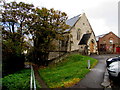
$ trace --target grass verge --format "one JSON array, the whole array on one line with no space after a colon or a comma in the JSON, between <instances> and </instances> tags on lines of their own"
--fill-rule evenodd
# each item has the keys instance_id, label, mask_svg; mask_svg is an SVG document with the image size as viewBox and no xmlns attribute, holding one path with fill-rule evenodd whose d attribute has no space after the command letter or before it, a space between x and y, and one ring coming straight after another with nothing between
<instances>
[{"instance_id":1,"label":"grass verge","mask_svg":"<svg viewBox=\"0 0 120 90\"><path fill-rule=\"evenodd\" d=\"M56 64L51 65L45 68L40 68L39 73L42 78L48 86L50 88L56 88L69 87L77 83L83 78L84 78L86 74L91 70L87 69L87 65L88 65L87 61L90 60L91 65L92 69L97 63L97 60L87 56L85 56L78 54L72 54L74 55L70 55L62 60L63 61Z\"/></svg>"},{"instance_id":2,"label":"grass verge","mask_svg":"<svg viewBox=\"0 0 120 90\"><path fill-rule=\"evenodd\" d=\"M12 74L9 75L4 77L3 79L2 77L2 86L3 90L29 90L30 88L30 78L31 70L29 69L25 69L23 70L22 70L16 73ZM41 88L37 81L36 80L37 88Z\"/></svg>"}]
</instances>

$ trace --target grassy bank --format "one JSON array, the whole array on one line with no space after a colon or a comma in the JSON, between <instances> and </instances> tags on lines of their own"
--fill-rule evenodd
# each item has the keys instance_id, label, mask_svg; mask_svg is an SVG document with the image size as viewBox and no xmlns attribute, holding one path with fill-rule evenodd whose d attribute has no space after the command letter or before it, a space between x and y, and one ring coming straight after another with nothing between
<instances>
[{"instance_id":1,"label":"grassy bank","mask_svg":"<svg viewBox=\"0 0 120 90\"><path fill-rule=\"evenodd\" d=\"M97 63L97 60L87 56L83 56L78 54L72 54L74 55L70 55L62 60L62 62L60 62L57 64L52 65L45 68L41 68L39 71L40 75L44 81L45 81L49 88L56 88L69 87L77 83L83 78L85 77L85 76L89 71L89 69L87 69L87 61L90 60L92 69Z\"/></svg>"},{"instance_id":2,"label":"grassy bank","mask_svg":"<svg viewBox=\"0 0 120 90\"><path fill-rule=\"evenodd\" d=\"M12 74L9 75L4 77L3 79L2 77L2 84L3 90L29 90L30 88L30 80L31 70L29 69L25 69L23 70L22 70L16 73ZM40 86L36 80L37 86L37 88L40 88Z\"/></svg>"}]
</instances>

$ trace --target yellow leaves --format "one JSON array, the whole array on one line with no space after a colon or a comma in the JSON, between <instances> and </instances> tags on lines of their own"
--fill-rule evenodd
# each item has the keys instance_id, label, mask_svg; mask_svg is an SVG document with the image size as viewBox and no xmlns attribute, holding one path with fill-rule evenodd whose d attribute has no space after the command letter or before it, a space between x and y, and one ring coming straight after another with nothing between
<instances>
[{"instance_id":1,"label":"yellow leaves","mask_svg":"<svg viewBox=\"0 0 120 90\"><path fill-rule=\"evenodd\" d=\"M91 68L95 68L93 67L99 62L97 61L91 65Z\"/></svg>"},{"instance_id":2,"label":"yellow leaves","mask_svg":"<svg viewBox=\"0 0 120 90\"><path fill-rule=\"evenodd\" d=\"M54 8L52 8L50 9L51 13L55 13L55 12Z\"/></svg>"},{"instance_id":3,"label":"yellow leaves","mask_svg":"<svg viewBox=\"0 0 120 90\"><path fill-rule=\"evenodd\" d=\"M79 82L81 80L78 78L73 78L72 80L64 82L64 87L70 87Z\"/></svg>"},{"instance_id":4,"label":"yellow leaves","mask_svg":"<svg viewBox=\"0 0 120 90\"><path fill-rule=\"evenodd\" d=\"M60 18L60 15L55 13L54 16L55 19L58 18L56 19Z\"/></svg>"},{"instance_id":5,"label":"yellow leaves","mask_svg":"<svg viewBox=\"0 0 120 90\"><path fill-rule=\"evenodd\" d=\"M80 81L80 78L73 78L73 79L68 81L64 81L61 83L52 84L51 83L50 88L61 88L66 87L64 88L69 87L70 87L74 85Z\"/></svg>"},{"instance_id":6,"label":"yellow leaves","mask_svg":"<svg viewBox=\"0 0 120 90\"><path fill-rule=\"evenodd\" d=\"M62 12L63 17L64 16L66 16L68 15L64 12Z\"/></svg>"}]
</instances>

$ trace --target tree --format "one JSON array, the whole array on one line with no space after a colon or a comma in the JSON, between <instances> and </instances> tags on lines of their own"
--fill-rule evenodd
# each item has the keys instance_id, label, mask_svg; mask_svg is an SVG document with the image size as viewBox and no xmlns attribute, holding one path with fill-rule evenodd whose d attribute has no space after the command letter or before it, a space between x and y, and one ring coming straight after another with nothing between
<instances>
[{"instance_id":1,"label":"tree","mask_svg":"<svg viewBox=\"0 0 120 90\"><path fill-rule=\"evenodd\" d=\"M3 73L5 70L5 73L9 73L14 72L23 68L24 67L24 63L25 57L23 52L29 47L28 43L23 39L25 39L25 35L28 35L27 22L31 22L31 18L29 17L33 14L34 8L35 7L31 4L26 4L22 2L18 3L15 2L7 3L4 2L2 14L2 23L1 23L4 27L4 29L2 31L2 48L3 46L2 50L3 64Z\"/></svg>"},{"instance_id":2,"label":"tree","mask_svg":"<svg viewBox=\"0 0 120 90\"><path fill-rule=\"evenodd\" d=\"M34 57L35 63L39 64L40 65L45 65L48 59L49 52L51 48L51 47L55 47L50 45L52 45L52 41L55 40L59 40L64 38L62 38L63 34L62 33L67 29L70 27L67 25L66 26L67 14L64 12L63 12L56 10L52 9L48 10L47 8L41 8L43 9L36 8L36 12L38 16L37 19L37 21L33 24L31 25L30 23L29 27L33 27L30 29L34 30L32 32L34 44L34 49L33 54L34 52Z\"/></svg>"},{"instance_id":3,"label":"tree","mask_svg":"<svg viewBox=\"0 0 120 90\"><path fill-rule=\"evenodd\" d=\"M4 9L2 13L2 24L4 27L3 31L2 29L3 45L3 58L6 59L2 62L7 61L6 63L8 66L8 61L11 61L12 63L11 56L12 56L15 63L14 65L18 62L15 61L19 58L21 61L20 57L23 57L22 62L23 64L25 55L24 57L23 51L27 49L28 48L32 48L29 50L30 54L29 55L31 60L37 64L41 65L45 65L48 59L49 52L52 46L53 48L52 41L55 40L62 40L63 38L63 34L62 34L65 30L69 28L69 26L65 23L67 19L67 14L64 12L59 11L57 10L44 8L38 9L40 8L33 8L35 7L31 4L26 4L22 2L19 3L13 2L9 3L4 3L3 9L4 7ZM27 41L30 40L32 40L33 45L31 46L25 41L25 37L28 36ZM12 67L14 68L18 66L16 66ZM11 62L11 64L10 67L12 64Z\"/></svg>"}]
</instances>

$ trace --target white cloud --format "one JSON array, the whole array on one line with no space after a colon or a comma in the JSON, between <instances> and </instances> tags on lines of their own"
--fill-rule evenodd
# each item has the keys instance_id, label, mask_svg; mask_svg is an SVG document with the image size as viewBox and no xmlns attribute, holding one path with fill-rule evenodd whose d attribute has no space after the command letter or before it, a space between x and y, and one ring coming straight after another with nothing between
<instances>
[{"instance_id":1,"label":"white cloud","mask_svg":"<svg viewBox=\"0 0 120 90\"><path fill-rule=\"evenodd\" d=\"M113 31L116 35L117 34L118 28L118 12L117 14L118 8L118 1L120 0L15 0L18 2L22 1L27 3L31 3L35 5L36 6L49 8L53 8L67 13L68 17L70 18L79 14L83 12L85 12L89 21L90 21L91 25L92 26L95 33L97 35L109 32L109 31ZM10 1L15 1L13 0L7 0Z\"/></svg>"},{"instance_id":2,"label":"white cloud","mask_svg":"<svg viewBox=\"0 0 120 90\"><path fill-rule=\"evenodd\" d=\"M98 19L91 18L92 19L89 19L90 24L91 23L92 28L94 31L96 36L103 34L109 33L111 31L115 33L116 34L117 34L117 30L115 31L116 28L111 26L111 27L107 25L106 21L103 19L102 18Z\"/></svg>"}]
</instances>

